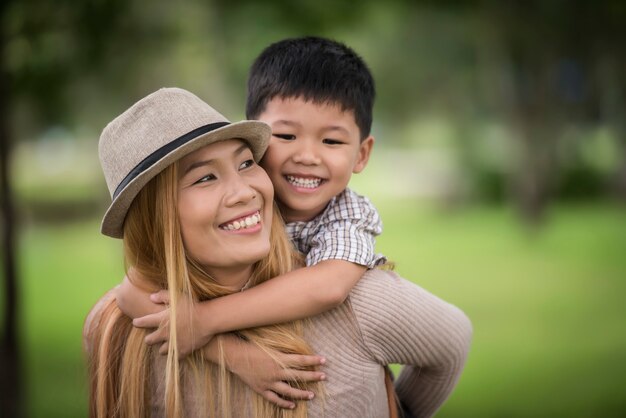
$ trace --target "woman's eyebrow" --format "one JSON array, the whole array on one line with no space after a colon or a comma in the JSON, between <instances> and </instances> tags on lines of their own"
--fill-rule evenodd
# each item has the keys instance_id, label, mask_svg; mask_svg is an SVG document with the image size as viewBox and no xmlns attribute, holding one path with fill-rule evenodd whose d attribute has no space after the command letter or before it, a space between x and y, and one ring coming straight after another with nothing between
<instances>
[{"instance_id":1,"label":"woman's eyebrow","mask_svg":"<svg viewBox=\"0 0 626 418\"><path fill-rule=\"evenodd\" d=\"M234 156L238 156L242 153L247 149L250 149L247 143L242 143L233 153Z\"/></svg>"},{"instance_id":2,"label":"woman's eyebrow","mask_svg":"<svg viewBox=\"0 0 626 418\"><path fill-rule=\"evenodd\" d=\"M201 167L213 164L213 162L216 160L212 159L208 159L210 160L205 160L197 161L189 165L185 170L183 174L184 175L185 175L194 170Z\"/></svg>"},{"instance_id":3,"label":"woman's eyebrow","mask_svg":"<svg viewBox=\"0 0 626 418\"><path fill-rule=\"evenodd\" d=\"M184 175L197 168L213 164L215 161L215 159L209 159L207 160L203 160L197 161L189 165L185 170L183 174ZM233 151L233 157L237 157L247 149L249 149L249 146L243 142L238 148Z\"/></svg>"}]
</instances>

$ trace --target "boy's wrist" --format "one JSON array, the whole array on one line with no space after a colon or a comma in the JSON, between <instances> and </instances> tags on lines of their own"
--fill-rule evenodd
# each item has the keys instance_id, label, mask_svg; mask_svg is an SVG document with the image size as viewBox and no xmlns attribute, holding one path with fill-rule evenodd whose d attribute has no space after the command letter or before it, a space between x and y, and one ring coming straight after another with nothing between
<instances>
[{"instance_id":1,"label":"boy's wrist","mask_svg":"<svg viewBox=\"0 0 626 418\"><path fill-rule=\"evenodd\" d=\"M224 352L224 365L227 370L239 377L241 372L237 366L243 364L245 347L242 345L242 341L237 337L231 334L222 335L222 341Z\"/></svg>"},{"instance_id":2,"label":"boy's wrist","mask_svg":"<svg viewBox=\"0 0 626 418\"><path fill-rule=\"evenodd\" d=\"M205 301L196 305L196 314L197 328L199 331L201 338L210 340L214 336L223 332L225 332L218 327L219 321L216 317L215 310L211 301Z\"/></svg>"},{"instance_id":3,"label":"boy's wrist","mask_svg":"<svg viewBox=\"0 0 626 418\"><path fill-rule=\"evenodd\" d=\"M231 334L219 334L210 343L203 347L204 357L208 360L217 364L217 363L222 361L225 368L232 373L238 375L237 364L241 363L241 348L241 341L236 337ZM218 354L218 345L222 343L222 348L225 356L221 359Z\"/></svg>"}]
</instances>

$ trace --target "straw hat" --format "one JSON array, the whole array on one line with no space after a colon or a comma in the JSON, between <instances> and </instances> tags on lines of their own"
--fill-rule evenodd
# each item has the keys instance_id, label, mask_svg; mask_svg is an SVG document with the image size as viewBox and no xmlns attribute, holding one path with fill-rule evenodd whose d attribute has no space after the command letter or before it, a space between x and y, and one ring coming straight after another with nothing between
<instances>
[{"instance_id":1,"label":"straw hat","mask_svg":"<svg viewBox=\"0 0 626 418\"><path fill-rule=\"evenodd\" d=\"M132 202L143 186L171 163L204 146L219 141L237 138L245 141L249 144L256 162L260 160L266 150L271 133L269 126L259 121L243 121L232 123L210 106L188 91L176 88L163 88L143 98L107 125L101 135L99 143L99 156L112 201L103 218L101 228L102 234L117 238L123 238L123 225L126 214Z\"/></svg>"}]
</instances>

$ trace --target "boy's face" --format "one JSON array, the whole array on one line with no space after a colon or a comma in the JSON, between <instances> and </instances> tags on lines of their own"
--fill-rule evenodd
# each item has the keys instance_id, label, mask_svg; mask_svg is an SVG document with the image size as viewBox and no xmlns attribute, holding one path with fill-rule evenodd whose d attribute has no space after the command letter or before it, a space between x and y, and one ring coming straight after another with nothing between
<instances>
[{"instance_id":1,"label":"boy's face","mask_svg":"<svg viewBox=\"0 0 626 418\"><path fill-rule=\"evenodd\" d=\"M269 175L274 185L276 198L286 222L308 221L323 211L331 199L346 188L352 173L358 173L365 168L374 142L373 136L360 141L360 131L357 125L352 111L342 111L340 106L333 104L317 104L298 98L273 98L258 118L272 127L272 136L269 147L261 163Z\"/></svg>"}]
</instances>

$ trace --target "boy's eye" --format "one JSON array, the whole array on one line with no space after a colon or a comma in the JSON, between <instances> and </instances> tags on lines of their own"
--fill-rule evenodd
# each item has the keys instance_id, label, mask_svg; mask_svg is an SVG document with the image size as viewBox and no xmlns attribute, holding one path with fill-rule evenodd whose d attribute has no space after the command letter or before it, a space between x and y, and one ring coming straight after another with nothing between
<instances>
[{"instance_id":1,"label":"boy's eye","mask_svg":"<svg viewBox=\"0 0 626 418\"><path fill-rule=\"evenodd\" d=\"M285 140L294 140L296 139L295 135L289 134L280 134L274 133L273 136Z\"/></svg>"},{"instance_id":2,"label":"boy's eye","mask_svg":"<svg viewBox=\"0 0 626 418\"><path fill-rule=\"evenodd\" d=\"M216 176L212 174L207 174L209 175L204 176L193 183L194 184L205 183L214 180L216 180Z\"/></svg>"},{"instance_id":3,"label":"boy's eye","mask_svg":"<svg viewBox=\"0 0 626 418\"><path fill-rule=\"evenodd\" d=\"M330 145L339 145L345 143L342 141L328 138L323 140L323 143Z\"/></svg>"},{"instance_id":4,"label":"boy's eye","mask_svg":"<svg viewBox=\"0 0 626 418\"><path fill-rule=\"evenodd\" d=\"M250 159L245 161L240 165L239 169L242 170L253 166L255 163L253 159Z\"/></svg>"}]
</instances>

